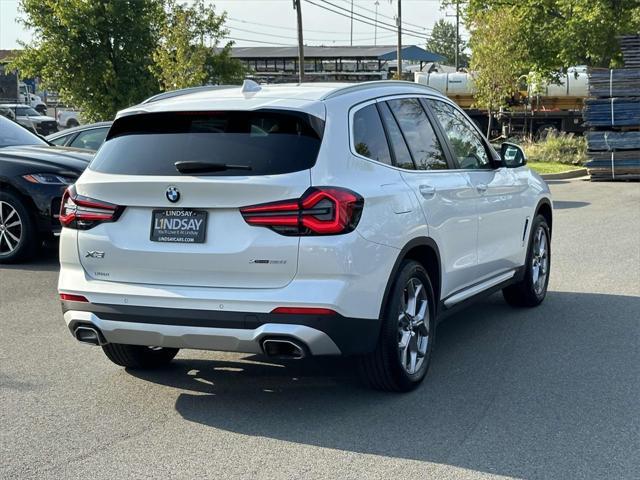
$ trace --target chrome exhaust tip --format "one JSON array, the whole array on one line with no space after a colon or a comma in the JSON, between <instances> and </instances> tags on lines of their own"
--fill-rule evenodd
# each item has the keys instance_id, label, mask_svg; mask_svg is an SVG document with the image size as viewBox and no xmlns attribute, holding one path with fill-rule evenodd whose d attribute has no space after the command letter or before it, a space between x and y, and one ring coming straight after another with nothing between
<instances>
[{"instance_id":1,"label":"chrome exhaust tip","mask_svg":"<svg viewBox=\"0 0 640 480\"><path fill-rule=\"evenodd\" d=\"M102 334L95 328L90 326L83 325L76 327L73 333L75 337L79 342L95 346L101 346L107 342L103 340Z\"/></svg>"},{"instance_id":2,"label":"chrome exhaust tip","mask_svg":"<svg viewBox=\"0 0 640 480\"><path fill-rule=\"evenodd\" d=\"M304 345L295 340L289 339L265 339L262 343L262 349L266 356L284 359L303 359L306 355Z\"/></svg>"}]
</instances>

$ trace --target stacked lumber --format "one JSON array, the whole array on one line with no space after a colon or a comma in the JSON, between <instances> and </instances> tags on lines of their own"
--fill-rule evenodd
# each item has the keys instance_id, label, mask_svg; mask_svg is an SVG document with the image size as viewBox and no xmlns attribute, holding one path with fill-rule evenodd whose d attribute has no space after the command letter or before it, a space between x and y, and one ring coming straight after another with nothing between
<instances>
[{"instance_id":1,"label":"stacked lumber","mask_svg":"<svg viewBox=\"0 0 640 480\"><path fill-rule=\"evenodd\" d=\"M588 71L590 97L585 102L583 116L586 126L590 127L590 131L586 132L588 161L586 165L592 181L603 180L640 180L640 63L640 36L620 38L627 69L592 69ZM630 50L637 47L635 52Z\"/></svg>"},{"instance_id":2,"label":"stacked lumber","mask_svg":"<svg viewBox=\"0 0 640 480\"><path fill-rule=\"evenodd\" d=\"M636 126L640 124L640 97L618 97L614 98L590 98L585 101L585 106L583 110L583 115L586 126L599 127L613 127Z\"/></svg>"},{"instance_id":3,"label":"stacked lumber","mask_svg":"<svg viewBox=\"0 0 640 480\"><path fill-rule=\"evenodd\" d=\"M624 62L626 67L636 68L640 67L640 35L619 36L619 40L623 56Z\"/></svg>"},{"instance_id":4,"label":"stacked lumber","mask_svg":"<svg viewBox=\"0 0 640 480\"><path fill-rule=\"evenodd\" d=\"M635 96L640 89L640 67L637 68L609 69L596 68L598 69L589 69L588 74L588 88L590 97L605 98Z\"/></svg>"},{"instance_id":5,"label":"stacked lumber","mask_svg":"<svg viewBox=\"0 0 640 480\"><path fill-rule=\"evenodd\" d=\"M605 151L628 150L640 150L640 131L630 131L624 132L620 131L591 131L585 133L590 151Z\"/></svg>"}]
</instances>

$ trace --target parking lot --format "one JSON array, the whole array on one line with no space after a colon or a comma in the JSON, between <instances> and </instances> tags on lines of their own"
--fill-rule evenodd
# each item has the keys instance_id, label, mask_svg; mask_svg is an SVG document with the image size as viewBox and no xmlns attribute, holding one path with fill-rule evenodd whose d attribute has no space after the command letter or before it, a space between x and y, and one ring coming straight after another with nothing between
<instances>
[{"instance_id":1,"label":"parking lot","mask_svg":"<svg viewBox=\"0 0 640 480\"><path fill-rule=\"evenodd\" d=\"M310 360L282 365L252 356L183 350L169 369L152 373L128 372L108 362L99 349L78 344L64 326L56 294L57 260L53 250L29 265L0 267L0 358L1 478L475 478L636 478L640 469L640 216L640 185L636 183L590 183L578 179L551 182L555 203L552 271L549 295L543 305L533 310L510 309L498 294L443 323L438 330L438 345L426 382L414 392L404 395L373 392L359 385L348 362L337 360Z\"/></svg>"}]
</instances>

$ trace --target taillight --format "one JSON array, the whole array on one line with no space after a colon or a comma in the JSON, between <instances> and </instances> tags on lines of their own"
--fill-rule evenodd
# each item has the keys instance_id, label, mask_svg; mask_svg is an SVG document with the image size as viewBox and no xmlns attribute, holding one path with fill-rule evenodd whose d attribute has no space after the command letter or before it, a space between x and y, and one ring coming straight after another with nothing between
<instances>
[{"instance_id":1,"label":"taillight","mask_svg":"<svg viewBox=\"0 0 640 480\"><path fill-rule=\"evenodd\" d=\"M70 186L64 193L62 199L59 220L64 227L72 228L82 230L86 230L104 222L115 222L122 212L123 207L79 195L76 192L74 186Z\"/></svg>"},{"instance_id":2,"label":"taillight","mask_svg":"<svg viewBox=\"0 0 640 480\"><path fill-rule=\"evenodd\" d=\"M362 197L350 190L337 187L310 187L300 199L288 200L244 207L239 210L246 222L251 225L267 227L283 235L297 236L306 235L332 235L348 233L354 230L358 223L362 212L364 201Z\"/></svg>"},{"instance_id":3,"label":"taillight","mask_svg":"<svg viewBox=\"0 0 640 480\"><path fill-rule=\"evenodd\" d=\"M88 302L88 300L84 296L72 294L62 293L60 293L60 300L65 301L84 302Z\"/></svg>"}]
</instances>

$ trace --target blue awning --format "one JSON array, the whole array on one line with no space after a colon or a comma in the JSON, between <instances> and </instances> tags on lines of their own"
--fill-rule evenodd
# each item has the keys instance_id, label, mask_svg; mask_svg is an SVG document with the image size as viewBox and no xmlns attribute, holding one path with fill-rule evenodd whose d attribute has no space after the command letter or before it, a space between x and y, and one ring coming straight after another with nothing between
<instances>
[{"instance_id":1,"label":"blue awning","mask_svg":"<svg viewBox=\"0 0 640 480\"><path fill-rule=\"evenodd\" d=\"M447 59L440 55L428 51L413 45L402 48L402 59L406 61L436 62L441 62ZM378 57L379 59L388 61L397 59L397 51L393 50Z\"/></svg>"},{"instance_id":2,"label":"blue awning","mask_svg":"<svg viewBox=\"0 0 640 480\"><path fill-rule=\"evenodd\" d=\"M411 45L402 49L402 60L418 62L441 62L447 59L446 58L436 53L429 52L422 48L414 46L416 45ZM396 60L398 57L397 49L378 57L381 60Z\"/></svg>"}]
</instances>

